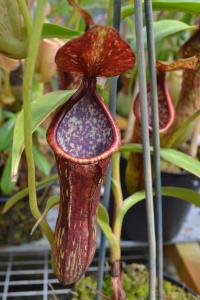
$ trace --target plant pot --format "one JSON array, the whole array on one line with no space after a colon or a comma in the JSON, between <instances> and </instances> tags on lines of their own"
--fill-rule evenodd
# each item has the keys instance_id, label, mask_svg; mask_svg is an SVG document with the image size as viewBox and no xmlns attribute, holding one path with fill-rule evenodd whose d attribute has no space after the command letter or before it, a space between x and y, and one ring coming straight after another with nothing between
<instances>
[{"instance_id":1,"label":"plant pot","mask_svg":"<svg viewBox=\"0 0 200 300\"><path fill-rule=\"evenodd\" d=\"M176 198L166 197L162 197L163 205L163 238L165 242L171 241L179 233L185 219L192 205L191 203ZM145 201L141 201L135 205L129 210L124 219L123 223L122 234L122 238L125 239L137 241L147 241L147 221L146 208ZM162 186L174 186L188 188L196 190L200 189L200 182L194 175L187 173L172 173L162 172L161 175L162 182ZM126 160L122 158L121 161L121 175L122 187L124 199L129 196L125 184L125 178ZM111 205L112 207L112 200Z\"/></svg>"},{"instance_id":2,"label":"plant pot","mask_svg":"<svg viewBox=\"0 0 200 300\"><path fill-rule=\"evenodd\" d=\"M168 275L164 275L164 279L171 283L171 284L176 285L176 286L181 288L188 293L195 297L199 296L190 288L185 284L179 281Z\"/></svg>"},{"instance_id":3,"label":"plant pot","mask_svg":"<svg viewBox=\"0 0 200 300\"><path fill-rule=\"evenodd\" d=\"M29 206L28 197L27 197L15 204L13 208L9 211L5 215L1 214L1 211L7 199L11 197L7 196L0 196L0 226L1 231L0 238L0 247L12 246L30 242L38 240L42 237L41 232L38 228L32 236L30 233L35 223L35 220L31 214ZM39 205L42 211L43 209L43 199L42 194L43 196L44 189L37 192Z\"/></svg>"}]
</instances>

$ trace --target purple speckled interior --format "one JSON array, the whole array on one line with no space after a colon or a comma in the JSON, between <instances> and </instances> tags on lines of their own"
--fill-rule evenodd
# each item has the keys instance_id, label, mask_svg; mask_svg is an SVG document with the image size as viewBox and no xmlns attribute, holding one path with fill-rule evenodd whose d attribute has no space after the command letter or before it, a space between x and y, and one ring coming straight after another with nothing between
<instances>
[{"instance_id":1,"label":"purple speckled interior","mask_svg":"<svg viewBox=\"0 0 200 300\"><path fill-rule=\"evenodd\" d=\"M167 100L163 90L159 84L157 87L158 96L158 100L159 118L159 127L160 129L164 128L167 124L170 117L169 114L169 109ZM153 126L152 121L152 117L151 100L151 94L149 90L148 92L148 118L149 126L151 127Z\"/></svg>"},{"instance_id":2,"label":"purple speckled interior","mask_svg":"<svg viewBox=\"0 0 200 300\"><path fill-rule=\"evenodd\" d=\"M113 142L113 131L111 126L102 108L94 98L88 93L71 108L66 114L60 123L56 135L57 141L60 146L63 150L71 155L71 156L81 158L89 158L94 157L101 154L111 146Z\"/></svg>"}]
</instances>

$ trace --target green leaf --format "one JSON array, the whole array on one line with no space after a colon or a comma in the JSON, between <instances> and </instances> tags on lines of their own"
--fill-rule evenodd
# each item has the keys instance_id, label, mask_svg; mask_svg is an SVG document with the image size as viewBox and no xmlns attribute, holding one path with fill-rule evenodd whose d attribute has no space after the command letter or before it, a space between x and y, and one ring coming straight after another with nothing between
<instances>
[{"instance_id":1,"label":"green leaf","mask_svg":"<svg viewBox=\"0 0 200 300\"><path fill-rule=\"evenodd\" d=\"M168 196L173 197L184 200L193 204L199 207L200 207L200 194L197 192L193 190L187 188L177 187L162 187L162 195L164 196Z\"/></svg>"},{"instance_id":2,"label":"green leaf","mask_svg":"<svg viewBox=\"0 0 200 300\"><path fill-rule=\"evenodd\" d=\"M2 211L3 214L7 213L11 208L21 200L27 196L28 196L29 190L28 192L28 188L26 188L22 190L13 195L12 197L7 200ZM36 188L37 190L48 186L50 185L58 179L58 175L57 174L45 178L45 179L38 183L36 183Z\"/></svg>"},{"instance_id":3,"label":"green leaf","mask_svg":"<svg viewBox=\"0 0 200 300\"><path fill-rule=\"evenodd\" d=\"M27 41L23 39L21 32L22 26L22 20L21 15L17 1L9 0L0 0L0 10L1 8L0 17L0 52L2 52L8 56L17 59L21 59L26 57L27 47Z\"/></svg>"},{"instance_id":4,"label":"green leaf","mask_svg":"<svg viewBox=\"0 0 200 300\"><path fill-rule=\"evenodd\" d=\"M46 23L43 25L42 38L57 38L70 39L78 36L82 34L82 32L78 31L65 27L50 23Z\"/></svg>"},{"instance_id":5,"label":"green leaf","mask_svg":"<svg viewBox=\"0 0 200 300\"><path fill-rule=\"evenodd\" d=\"M47 201L45 208L42 214L41 215L41 216L37 221L33 227L30 234L32 235L43 219L47 217L46 216L51 209L59 203L60 199L58 196L51 196Z\"/></svg>"},{"instance_id":6,"label":"green leaf","mask_svg":"<svg viewBox=\"0 0 200 300\"><path fill-rule=\"evenodd\" d=\"M1 186L1 190L3 193L3 194L7 195L11 194L16 184L17 183L12 182L11 179L11 156L10 154L6 162L1 179L0 186Z\"/></svg>"},{"instance_id":7,"label":"green leaf","mask_svg":"<svg viewBox=\"0 0 200 300\"><path fill-rule=\"evenodd\" d=\"M198 177L200 177L200 162L197 160L188 155L176 150L172 149L161 149L161 150L160 154L163 159L177 166L182 169L187 171L197 176Z\"/></svg>"},{"instance_id":8,"label":"green leaf","mask_svg":"<svg viewBox=\"0 0 200 300\"><path fill-rule=\"evenodd\" d=\"M0 126L0 135L1 139L0 146L0 151L4 151L4 150L8 149L8 148L12 143L13 134L13 130L15 122L15 118L11 118Z\"/></svg>"},{"instance_id":9,"label":"green leaf","mask_svg":"<svg viewBox=\"0 0 200 300\"><path fill-rule=\"evenodd\" d=\"M168 145L167 146L171 148L172 147L176 147L179 142L185 134L185 132L187 132L188 127L199 115L200 117L200 110L199 110L186 119L175 133L170 137L170 141Z\"/></svg>"},{"instance_id":10,"label":"green leaf","mask_svg":"<svg viewBox=\"0 0 200 300\"><path fill-rule=\"evenodd\" d=\"M193 14L198 15L200 14L200 1L198 0L181 0L177 1L173 0L154 0L152 4L153 8L153 10L163 11L165 10L167 11L184 12ZM129 5L122 7L121 14L121 18L125 18L134 14L134 5L132 4L133 5Z\"/></svg>"},{"instance_id":11,"label":"green leaf","mask_svg":"<svg viewBox=\"0 0 200 300\"><path fill-rule=\"evenodd\" d=\"M35 163L39 171L40 170L44 175L48 176L50 173L51 168L51 164L50 163L46 157L40 150L38 146L39 145L33 144L33 152Z\"/></svg>"},{"instance_id":12,"label":"green leaf","mask_svg":"<svg viewBox=\"0 0 200 300\"><path fill-rule=\"evenodd\" d=\"M161 21L154 22L153 26L154 34L154 38L155 42L158 42L162 40L162 39L174 34L178 33L182 31L191 30L197 30L197 26L191 26L187 24L177 20L159 20ZM143 31L145 47L147 47L146 31L146 27L144 27ZM136 49L136 39L134 35L131 44L134 49Z\"/></svg>"},{"instance_id":13,"label":"green leaf","mask_svg":"<svg viewBox=\"0 0 200 300\"><path fill-rule=\"evenodd\" d=\"M120 214L121 223L125 215L132 206L134 206L134 205L142 200L144 200L146 196L145 195L145 191L139 191L130 196L126 199L123 202Z\"/></svg>"},{"instance_id":14,"label":"green leaf","mask_svg":"<svg viewBox=\"0 0 200 300\"><path fill-rule=\"evenodd\" d=\"M167 187L167 186L161 188L161 192L162 196L168 196L184 200L185 201L189 202L199 207L200 207L200 194L197 192L193 190L187 188L177 187ZM121 211L119 216L121 224L122 224L124 216L128 211L131 208L137 203L145 199L145 191L142 190L135 193L124 200L122 206Z\"/></svg>"},{"instance_id":15,"label":"green leaf","mask_svg":"<svg viewBox=\"0 0 200 300\"><path fill-rule=\"evenodd\" d=\"M128 151L128 153L130 152L141 153L143 152L143 148L142 144L128 143L126 144L125 144L120 147L120 151L125 153L126 156ZM153 151L153 147L150 147L151 152Z\"/></svg>"},{"instance_id":16,"label":"green leaf","mask_svg":"<svg viewBox=\"0 0 200 300\"><path fill-rule=\"evenodd\" d=\"M32 134L36 130L43 121L55 110L61 105L67 101L74 94L75 90L69 90L67 91L57 91L46 94L39 97L32 102ZM14 129L13 143L12 152L12 167L11 171L12 181L16 180L17 176L17 172L20 160L24 147L24 125L23 127L24 121L23 114L24 113L20 112L17 117Z\"/></svg>"},{"instance_id":17,"label":"green leaf","mask_svg":"<svg viewBox=\"0 0 200 300\"><path fill-rule=\"evenodd\" d=\"M109 224L109 217L108 213L106 209L103 205L103 204L100 203L98 209L98 218L103 222Z\"/></svg>"},{"instance_id":18,"label":"green leaf","mask_svg":"<svg viewBox=\"0 0 200 300\"><path fill-rule=\"evenodd\" d=\"M113 233L109 224L109 217L106 209L100 202L98 209L98 213L97 220L99 225L107 238L109 243L112 246L110 247L115 247L115 246L117 243L116 239Z\"/></svg>"},{"instance_id":19,"label":"green leaf","mask_svg":"<svg viewBox=\"0 0 200 300\"><path fill-rule=\"evenodd\" d=\"M160 156L165 160L177 166L182 169L187 171L197 176L198 177L200 177L200 162L192 157L177 150L165 148L161 148L160 151ZM143 149L141 144L126 144L122 146L121 145L120 151L125 152L133 152L140 153L144 150ZM151 152L153 152L153 147L150 147Z\"/></svg>"}]
</instances>

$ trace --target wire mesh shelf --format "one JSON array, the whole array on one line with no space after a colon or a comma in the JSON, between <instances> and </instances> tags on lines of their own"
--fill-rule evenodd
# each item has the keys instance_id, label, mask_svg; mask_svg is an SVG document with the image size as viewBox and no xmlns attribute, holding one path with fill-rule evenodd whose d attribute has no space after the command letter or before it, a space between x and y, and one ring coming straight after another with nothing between
<instances>
[{"instance_id":1,"label":"wire mesh shelf","mask_svg":"<svg viewBox=\"0 0 200 300\"><path fill-rule=\"evenodd\" d=\"M11 299L42 299L44 300L55 299L55 295L60 296L59 299L65 299L66 295L71 291L67 288L61 286L55 278L52 270L50 264L50 260L49 251L41 252L31 252L27 253L18 251L20 252L15 252L1 253L0 260L0 299L4 300Z\"/></svg>"},{"instance_id":2,"label":"wire mesh shelf","mask_svg":"<svg viewBox=\"0 0 200 300\"><path fill-rule=\"evenodd\" d=\"M15 299L34 300L64 300L70 293L70 289L60 285L55 277L51 268L50 252L46 243L43 240L42 242L29 244L17 247L11 247L6 250L0 249L0 299L3 300ZM123 253L122 251L123 260L127 262L139 262L143 263L147 261L147 254L145 248L140 246L132 248L130 247L123 247ZM97 272L98 255L97 254L88 272Z\"/></svg>"},{"instance_id":3,"label":"wire mesh shelf","mask_svg":"<svg viewBox=\"0 0 200 300\"><path fill-rule=\"evenodd\" d=\"M57 299L61 300L66 299L66 295L70 294L70 289L60 285L55 277L51 268L50 255L50 250L46 239L39 240L41 241L19 246L8 247L0 249L0 299L2 300L17 299L15 300L22 299L27 300L31 299L36 300L52 300ZM170 244L179 243L200 241L199 228L200 230L200 208L193 206L190 211L179 234L177 236ZM147 263L148 258L147 243L130 241L122 241L122 261L129 263L136 262ZM99 246L92 265L89 270L91 272L96 272L97 270Z\"/></svg>"},{"instance_id":4,"label":"wire mesh shelf","mask_svg":"<svg viewBox=\"0 0 200 300\"><path fill-rule=\"evenodd\" d=\"M70 294L70 289L60 285L55 277L51 268L50 255L50 249L48 243L45 239L40 240L40 241L22 245L2 248L0 248L0 300L18 299L27 300L31 299L36 300L52 300L56 299L61 300L66 299L66 296ZM192 206L180 232L169 244L195 242L200 240L199 230L200 228L200 208ZM121 241L122 251L122 261L129 263L135 262L140 263L147 263L148 259L148 243L131 241ZM96 272L98 268L98 258L100 239L98 235L97 252L89 272ZM57 214L57 210L53 209L48 216L48 220L53 228L55 225L55 221Z\"/></svg>"}]
</instances>

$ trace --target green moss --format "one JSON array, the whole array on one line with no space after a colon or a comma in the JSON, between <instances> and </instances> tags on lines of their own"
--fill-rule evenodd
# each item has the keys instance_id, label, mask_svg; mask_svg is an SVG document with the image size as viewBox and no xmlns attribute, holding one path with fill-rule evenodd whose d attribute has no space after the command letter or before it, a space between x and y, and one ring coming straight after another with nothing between
<instances>
[{"instance_id":1,"label":"green moss","mask_svg":"<svg viewBox=\"0 0 200 300\"><path fill-rule=\"evenodd\" d=\"M85 299L83 300L95 299L96 292L95 294L96 287L96 283L95 278L91 276L87 276L79 281L75 286L74 290L72 294L72 300Z\"/></svg>"},{"instance_id":2,"label":"green moss","mask_svg":"<svg viewBox=\"0 0 200 300\"><path fill-rule=\"evenodd\" d=\"M123 278L123 286L127 296L128 300L148 300L148 283L149 275L147 269L142 265L133 264L126 267L124 271ZM75 286L72 296L72 300L95 300L96 292L95 294L96 288L96 282L95 277L94 275L88 276L79 281ZM164 281L164 300L195 300L196 298L186 292L181 288L174 285L167 281ZM110 275L106 273L103 285L103 294L107 296L112 296L112 288Z\"/></svg>"}]
</instances>

